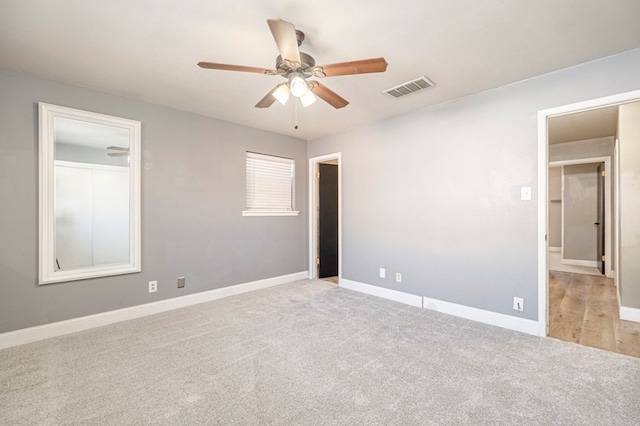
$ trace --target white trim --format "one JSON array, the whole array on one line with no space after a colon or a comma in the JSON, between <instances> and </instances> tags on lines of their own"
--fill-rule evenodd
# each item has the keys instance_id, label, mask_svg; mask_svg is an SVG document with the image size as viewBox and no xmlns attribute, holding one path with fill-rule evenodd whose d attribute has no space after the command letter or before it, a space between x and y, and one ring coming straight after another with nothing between
<instances>
[{"instance_id":1,"label":"white trim","mask_svg":"<svg viewBox=\"0 0 640 426\"><path fill-rule=\"evenodd\" d=\"M561 247L554 247L550 246L549 248L549 252L559 252L561 251Z\"/></svg>"},{"instance_id":2,"label":"white trim","mask_svg":"<svg viewBox=\"0 0 640 426\"><path fill-rule=\"evenodd\" d=\"M91 163L78 162L72 161L58 160L54 160L54 166L72 167L73 168L87 169L104 170L108 171L129 172L129 167L127 166L108 165Z\"/></svg>"},{"instance_id":3,"label":"white trim","mask_svg":"<svg viewBox=\"0 0 640 426\"><path fill-rule=\"evenodd\" d=\"M242 211L242 216L250 217L253 216L298 216L299 211L248 211L244 210L246 211Z\"/></svg>"},{"instance_id":4,"label":"white trim","mask_svg":"<svg viewBox=\"0 0 640 426\"><path fill-rule=\"evenodd\" d=\"M547 301L548 283L548 244L547 240L548 232L548 171L549 167L548 160L548 140L547 116L544 111L538 111L538 147L537 151L538 165L537 169L538 181L538 188L537 192L538 200L538 210L537 215L538 229L537 233L538 245L537 249L538 255L537 274L538 272L538 336L547 336L548 320L548 305Z\"/></svg>"},{"instance_id":5,"label":"white trim","mask_svg":"<svg viewBox=\"0 0 640 426\"><path fill-rule=\"evenodd\" d=\"M620 239L620 167L619 146L619 142L618 138L614 138L614 166L615 172L612 177L614 180L614 191L615 195L614 200L613 213L616 225L613 234L614 238L615 256L614 260L615 264L611 266L615 268L614 275L614 283L616 287L616 292L618 307L622 306L620 292L620 254L621 250Z\"/></svg>"},{"instance_id":6,"label":"white trim","mask_svg":"<svg viewBox=\"0 0 640 426\"><path fill-rule=\"evenodd\" d=\"M339 285L339 287L367 294L386 299L402 303L416 307L422 308L422 297L415 295L372 285L345 279L341 279Z\"/></svg>"},{"instance_id":7,"label":"white trim","mask_svg":"<svg viewBox=\"0 0 640 426\"><path fill-rule=\"evenodd\" d=\"M538 230L537 234L538 244L538 335L547 336L548 312L548 284L547 245L546 237L548 233L548 190L547 186L548 178L548 130L547 121L550 117L563 115L575 112L593 109L611 105L617 105L635 101L640 99L640 90L629 92L557 107L538 111L538 148L537 152L538 162L537 168L538 184ZM620 257L619 250L616 254L616 258ZM614 268L619 271L618 265Z\"/></svg>"},{"instance_id":8,"label":"white trim","mask_svg":"<svg viewBox=\"0 0 640 426\"><path fill-rule=\"evenodd\" d=\"M566 197L565 192L565 168L563 164L560 168L561 192L561 198L562 202L560 207L561 221L560 225L561 243L561 250L560 261L561 264L565 257L565 211L567 207ZM548 167L551 168L551 162ZM547 206L547 212L549 209ZM548 215L547 218L548 221Z\"/></svg>"},{"instance_id":9,"label":"white trim","mask_svg":"<svg viewBox=\"0 0 640 426\"><path fill-rule=\"evenodd\" d=\"M636 322L640 322L640 309L621 306L620 309L620 319L622 320Z\"/></svg>"},{"instance_id":10,"label":"white trim","mask_svg":"<svg viewBox=\"0 0 640 426\"><path fill-rule=\"evenodd\" d=\"M11 347L59 336L90 329L132 319L168 311L194 305L265 288L305 279L309 276L307 271L295 273L246 283L244 283L193 294L101 313L3 333L0 333L0 349Z\"/></svg>"},{"instance_id":11,"label":"white trim","mask_svg":"<svg viewBox=\"0 0 640 426\"><path fill-rule=\"evenodd\" d=\"M425 297L424 296L423 301L424 308L467 319L524 333L534 335L538 335L538 321L526 319L462 305Z\"/></svg>"},{"instance_id":12,"label":"white trim","mask_svg":"<svg viewBox=\"0 0 640 426\"><path fill-rule=\"evenodd\" d=\"M583 164L588 164L605 162L610 161L610 156L603 156L601 157L594 157L584 158L569 160L565 160L549 162L549 168L552 168L561 166ZM606 178L606 173L605 176Z\"/></svg>"},{"instance_id":13,"label":"white trim","mask_svg":"<svg viewBox=\"0 0 640 426\"><path fill-rule=\"evenodd\" d=\"M316 177L319 168L318 163L325 162L331 160L336 160L338 168L338 281L341 282L342 272L342 174L342 167L341 152L335 153L309 158L309 190L308 194L309 202L309 279L316 279L317 271L316 262L318 246L317 235L317 227L318 219L317 215L318 195L318 183Z\"/></svg>"},{"instance_id":14,"label":"white trim","mask_svg":"<svg viewBox=\"0 0 640 426\"><path fill-rule=\"evenodd\" d=\"M561 259L561 263L563 264L577 266L592 267L597 268L598 266L598 262L596 261L585 260L569 259Z\"/></svg>"}]
</instances>

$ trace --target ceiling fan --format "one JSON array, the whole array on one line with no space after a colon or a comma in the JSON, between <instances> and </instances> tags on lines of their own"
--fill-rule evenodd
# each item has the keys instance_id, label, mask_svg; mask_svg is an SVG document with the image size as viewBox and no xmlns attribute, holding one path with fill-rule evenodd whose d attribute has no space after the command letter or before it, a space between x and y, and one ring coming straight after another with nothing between
<instances>
[{"instance_id":1,"label":"ceiling fan","mask_svg":"<svg viewBox=\"0 0 640 426\"><path fill-rule=\"evenodd\" d=\"M105 149L109 150L113 150L118 152L108 152L107 155L111 157L128 156L129 154L129 148L116 146L109 146Z\"/></svg>"},{"instance_id":2,"label":"ceiling fan","mask_svg":"<svg viewBox=\"0 0 640 426\"><path fill-rule=\"evenodd\" d=\"M263 98L254 106L258 108L266 108L271 106L276 99L284 105L287 101L290 95L300 98L301 102L305 107L315 102L317 96L337 109L347 106L349 102L319 82L306 80L312 76L317 78L356 74L384 72L388 65L384 58L377 58L317 66L313 57L300 51L299 47L306 37L303 32L295 29L293 24L283 20L268 19L267 22L274 38L280 54L276 59L276 69L271 69L207 62L199 62L198 66L202 68L232 71L250 72L271 75L279 75L287 79L287 82L277 85Z\"/></svg>"}]
</instances>

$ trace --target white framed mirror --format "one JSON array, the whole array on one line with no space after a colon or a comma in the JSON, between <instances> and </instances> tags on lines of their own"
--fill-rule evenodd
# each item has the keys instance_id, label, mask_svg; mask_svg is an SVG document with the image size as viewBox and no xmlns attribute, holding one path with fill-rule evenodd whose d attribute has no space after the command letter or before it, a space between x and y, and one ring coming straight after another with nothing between
<instances>
[{"instance_id":1,"label":"white framed mirror","mask_svg":"<svg viewBox=\"0 0 640 426\"><path fill-rule=\"evenodd\" d=\"M39 284L44 284L106 276L140 272L140 154L141 122L44 103L39 104Z\"/></svg>"}]
</instances>

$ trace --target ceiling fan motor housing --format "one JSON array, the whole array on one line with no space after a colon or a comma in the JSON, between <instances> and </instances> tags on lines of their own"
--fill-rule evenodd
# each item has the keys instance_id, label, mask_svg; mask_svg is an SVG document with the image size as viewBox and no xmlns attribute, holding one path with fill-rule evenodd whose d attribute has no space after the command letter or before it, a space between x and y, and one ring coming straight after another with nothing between
<instances>
[{"instance_id":1,"label":"ceiling fan motor housing","mask_svg":"<svg viewBox=\"0 0 640 426\"><path fill-rule=\"evenodd\" d=\"M279 74L286 76L290 72L295 71L299 71L303 72L307 77L312 75L311 69L316 65L315 61L313 57L303 52L299 52L301 62L300 66L296 66L299 64L294 64L289 61L284 60L279 54L276 60L276 68Z\"/></svg>"}]
</instances>

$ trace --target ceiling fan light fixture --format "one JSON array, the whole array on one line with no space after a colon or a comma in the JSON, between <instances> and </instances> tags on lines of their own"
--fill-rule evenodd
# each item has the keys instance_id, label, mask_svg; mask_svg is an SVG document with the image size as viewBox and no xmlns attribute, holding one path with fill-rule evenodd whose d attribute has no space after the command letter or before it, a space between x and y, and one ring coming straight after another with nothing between
<instances>
[{"instance_id":1,"label":"ceiling fan light fixture","mask_svg":"<svg viewBox=\"0 0 640 426\"><path fill-rule=\"evenodd\" d=\"M309 90L307 90L307 92L303 95L300 98L303 107L306 107L314 103L317 99L315 95Z\"/></svg>"},{"instance_id":2,"label":"ceiling fan light fixture","mask_svg":"<svg viewBox=\"0 0 640 426\"><path fill-rule=\"evenodd\" d=\"M308 92L307 83L300 72L295 72L290 74L289 79L289 88L292 95L296 97L302 97Z\"/></svg>"},{"instance_id":3,"label":"ceiling fan light fixture","mask_svg":"<svg viewBox=\"0 0 640 426\"><path fill-rule=\"evenodd\" d=\"M275 92L274 91L273 95L282 105L285 105L288 100L290 96L290 91L288 86L286 83L282 83L284 84L279 85Z\"/></svg>"}]
</instances>

